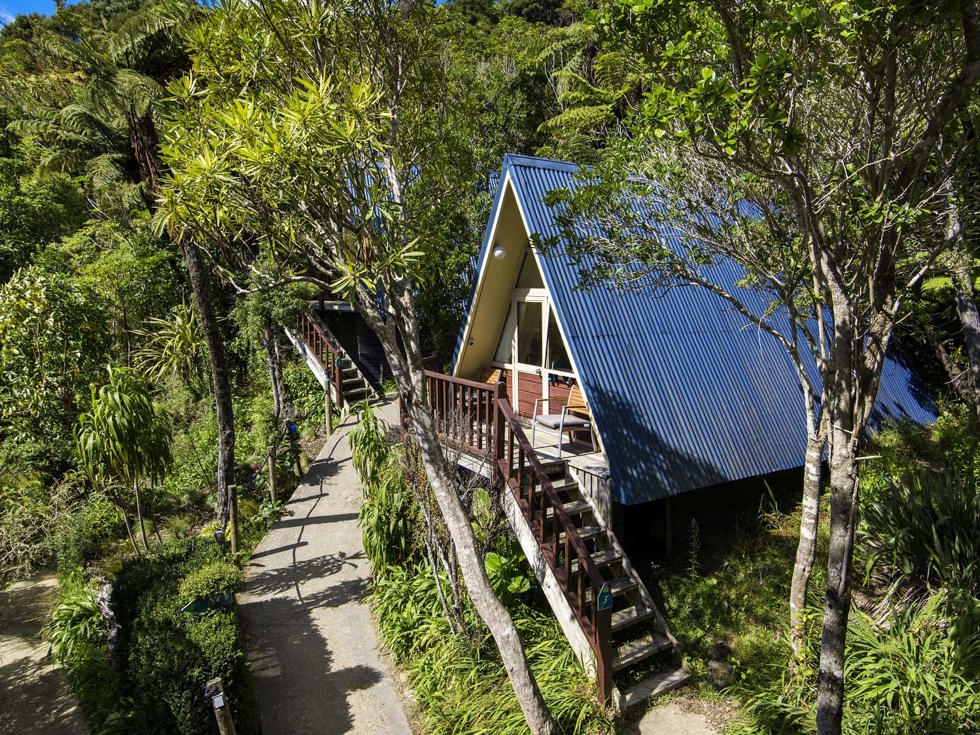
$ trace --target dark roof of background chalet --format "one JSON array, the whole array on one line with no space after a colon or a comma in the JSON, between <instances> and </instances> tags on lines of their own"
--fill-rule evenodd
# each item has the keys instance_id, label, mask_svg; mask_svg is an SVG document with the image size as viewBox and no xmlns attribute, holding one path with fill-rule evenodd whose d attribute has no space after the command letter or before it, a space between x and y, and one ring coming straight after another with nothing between
<instances>
[{"instance_id":1,"label":"dark roof of background chalet","mask_svg":"<svg viewBox=\"0 0 980 735\"><path fill-rule=\"evenodd\" d=\"M688 286L627 294L612 287L580 288L580 273L591 266L587 259L574 265L560 244L538 253L544 279L568 342L568 347L609 460L614 500L629 505L661 499L703 487L754 477L802 466L805 447L805 423L800 385L787 354L774 338L758 329L722 299L702 287ZM553 209L543 200L552 189L575 186L576 164L509 154L504 161L501 183L509 173L530 232L544 238L560 236ZM921 424L935 420L935 406L908 366L889 358L883 373L874 422L907 417ZM714 282L737 291L754 313L763 314L770 302L763 293L736 287L743 271L732 262L722 262L707 270ZM480 267L492 246L486 240L480 255ZM502 185L493 210L501 203Z\"/></svg>"}]
</instances>

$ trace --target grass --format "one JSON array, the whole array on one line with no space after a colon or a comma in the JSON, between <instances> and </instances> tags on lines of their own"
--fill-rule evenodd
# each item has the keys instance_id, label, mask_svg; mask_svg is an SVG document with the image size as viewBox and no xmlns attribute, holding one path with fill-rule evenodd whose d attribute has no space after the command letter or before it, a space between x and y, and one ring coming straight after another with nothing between
<instances>
[{"instance_id":1,"label":"grass","mask_svg":"<svg viewBox=\"0 0 980 735\"><path fill-rule=\"evenodd\" d=\"M489 633L471 610L465 611L466 629L454 635L441 611L432 574L424 567L389 566L386 577L377 581L371 598L382 639L395 661L406 671L418 705L421 731L436 735L462 735L466 733L522 734L529 731ZM595 688L584 672L550 611L543 608L532 593L514 598L509 606L530 664L548 706L564 734L612 733L612 721L597 705Z\"/></svg>"},{"instance_id":2,"label":"grass","mask_svg":"<svg viewBox=\"0 0 980 735\"><path fill-rule=\"evenodd\" d=\"M704 540L696 529L691 533L698 541L689 544L688 554L676 559L672 565L646 564L645 580L654 595L662 600L668 625L679 642L693 674L693 684L699 696L717 699L720 685L750 681L766 684L778 676L787 659L789 651L785 630L788 619L788 595L799 530L799 510L788 514L774 513L761 514L750 522L740 522L730 534L715 534ZM810 585L810 597L815 604L823 587L826 572L817 564ZM825 553L828 541L828 527L823 522L818 537L818 554Z\"/></svg>"}]
</instances>

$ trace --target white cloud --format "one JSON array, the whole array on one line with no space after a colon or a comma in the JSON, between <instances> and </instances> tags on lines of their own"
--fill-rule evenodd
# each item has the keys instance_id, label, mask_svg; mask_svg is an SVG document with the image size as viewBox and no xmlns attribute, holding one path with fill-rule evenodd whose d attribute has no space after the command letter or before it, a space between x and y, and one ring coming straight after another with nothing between
<instances>
[{"instance_id":1,"label":"white cloud","mask_svg":"<svg viewBox=\"0 0 980 735\"><path fill-rule=\"evenodd\" d=\"M0 23L7 24L13 21L15 16L11 13L4 7L0 5Z\"/></svg>"}]
</instances>

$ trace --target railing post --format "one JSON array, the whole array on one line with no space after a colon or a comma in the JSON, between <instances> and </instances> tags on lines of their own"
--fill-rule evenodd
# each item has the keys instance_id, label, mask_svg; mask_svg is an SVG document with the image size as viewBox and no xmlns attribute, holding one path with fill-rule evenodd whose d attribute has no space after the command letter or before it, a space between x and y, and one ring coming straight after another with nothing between
<instances>
[{"instance_id":1,"label":"railing post","mask_svg":"<svg viewBox=\"0 0 980 735\"><path fill-rule=\"evenodd\" d=\"M342 406L343 402L342 389L342 381L340 368L337 354L331 351L333 362L334 381L336 389L337 400L338 406Z\"/></svg>"},{"instance_id":2,"label":"railing post","mask_svg":"<svg viewBox=\"0 0 980 735\"><path fill-rule=\"evenodd\" d=\"M504 398L505 388L505 384L501 381L495 384L494 391L492 429L493 433L492 440L498 469L505 455L504 436L504 417L500 405L501 400ZM510 478L510 468L504 477L504 481Z\"/></svg>"},{"instance_id":3,"label":"railing post","mask_svg":"<svg viewBox=\"0 0 980 735\"><path fill-rule=\"evenodd\" d=\"M613 677L611 631L611 623L612 609L595 612L595 632L597 639L597 680L600 705L604 707L609 704L613 688ZM593 587L593 595L592 604L595 611L597 601L598 590Z\"/></svg>"}]
</instances>

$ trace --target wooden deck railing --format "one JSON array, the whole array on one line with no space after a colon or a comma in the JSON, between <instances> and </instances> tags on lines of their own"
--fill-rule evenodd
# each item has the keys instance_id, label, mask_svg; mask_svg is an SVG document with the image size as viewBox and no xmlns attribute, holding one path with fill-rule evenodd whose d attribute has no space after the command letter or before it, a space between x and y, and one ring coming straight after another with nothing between
<instances>
[{"instance_id":1,"label":"wooden deck railing","mask_svg":"<svg viewBox=\"0 0 980 735\"><path fill-rule=\"evenodd\" d=\"M500 435L496 420L498 399L504 394L502 384L495 385L453 377L427 370L425 374L427 398L435 416L436 428L443 441L457 448L480 455L491 455L494 445L494 437Z\"/></svg>"},{"instance_id":2,"label":"wooden deck railing","mask_svg":"<svg viewBox=\"0 0 980 735\"><path fill-rule=\"evenodd\" d=\"M328 381L334 383L336 399L342 402L342 383L341 370L338 360L343 352L313 315L306 313L300 321L299 329L304 342L324 370Z\"/></svg>"},{"instance_id":3,"label":"wooden deck railing","mask_svg":"<svg viewBox=\"0 0 980 735\"><path fill-rule=\"evenodd\" d=\"M495 460L499 478L510 490L595 655L600 702L606 704L612 692L611 610L598 611L596 603L605 580L558 495L545 469L534 450L505 394L503 382L492 385L426 371L426 387L440 437L448 444L483 455L490 453Z\"/></svg>"}]
</instances>

